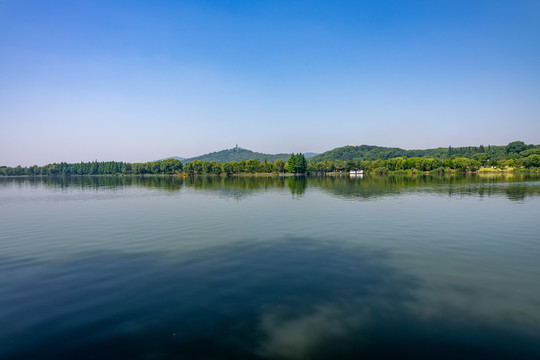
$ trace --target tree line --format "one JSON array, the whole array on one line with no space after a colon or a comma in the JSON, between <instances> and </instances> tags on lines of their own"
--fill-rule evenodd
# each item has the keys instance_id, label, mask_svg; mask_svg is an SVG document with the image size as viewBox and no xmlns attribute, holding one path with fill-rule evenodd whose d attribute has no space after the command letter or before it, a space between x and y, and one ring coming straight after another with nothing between
<instances>
[{"instance_id":1,"label":"tree line","mask_svg":"<svg viewBox=\"0 0 540 360\"><path fill-rule=\"evenodd\" d=\"M184 163L176 159L171 159L142 163L106 162L56 163L43 166L20 167L0 167L0 175L8 176L25 175L143 175L159 174L222 175L266 173L305 173L310 171L327 172L359 170L363 170L368 173L384 174L389 172L412 171L443 173L452 170L459 172L476 171L483 167L506 167L530 169L540 169L540 155L535 152L537 148L533 151L526 150L519 153L525 157L502 159L490 159L483 157L476 157L470 158L458 156L442 159L438 158L412 157L401 156L388 159L366 160L339 160L307 161L303 154L292 154L287 162L280 159L270 163L266 158L262 161L256 159L236 161L221 163L213 161L196 160Z\"/></svg>"},{"instance_id":2,"label":"tree line","mask_svg":"<svg viewBox=\"0 0 540 360\"><path fill-rule=\"evenodd\" d=\"M0 167L0 175L95 175L123 175L166 174L174 174L182 171L182 163L176 159L169 159L152 162L140 163L129 163L109 161L105 162L100 162L96 161L92 162L70 163L61 162L40 166L35 165L30 167Z\"/></svg>"},{"instance_id":3,"label":"tree line","mask_svg":"<svg viewBox=\"0 0 540 360\"><path fill-rule=\"evenodd\" d=\"M540 169L540 155L533 154L526 157L501 160L491 159L474 159L456 156L451 158L443 159L435 158L413 157L409 158L404 156L384 160L380 159L372 161L366 160L336 160L310 161L309 166L310 170L324 171L328 172L339 171L362 170L369 173L381 173L405 171L410 171L414 170L423 172L430 171L438 173L443 173L452 170L459 172L477 171L481 168L490 167L501 168L508 167L515 168L536 169Z\"/></svg>"},{"instance_id":4,"label":"tree line","mask_svg":"<svg viewBox=\"0 0 540 360\"><path fill-rule=\"evenodd\" d=\"M222 163L211 161L196 160L184 163L176 159L171 159L142 163L129 163L109 161L105 162L97 162L65 163L65 162L49 164L44 166L16 167L0 166L0 174L5 176L26 175L30 176L35 175L136 175L159 174L202 174L223 175L265 173L306 173L308 164L304 154L292 154L287 162L280 159L270 163L266 158L262 161L257 159L236 161Z\"/></svg>"},{"instance_id":5,"label":"tree line","mask_svg":"<svg viewBox=\"0 0 540 360\"><path fill-rule=\"evenodd\" d=\"M523 141L515 141L503 146L485 145L476 146L440 148L420 150L407 150L395 148L365 145L340 147L315 156L312 160L318 162L329 160L368 160L372 161L377 160L386 160L398 157L402 157L413 158L413 157L446 159L458 157L463 157L479 161L486 160L505 160L522 158L534 154L540 154L540 145L525 144Z\"/></svg>"}]
</instances>

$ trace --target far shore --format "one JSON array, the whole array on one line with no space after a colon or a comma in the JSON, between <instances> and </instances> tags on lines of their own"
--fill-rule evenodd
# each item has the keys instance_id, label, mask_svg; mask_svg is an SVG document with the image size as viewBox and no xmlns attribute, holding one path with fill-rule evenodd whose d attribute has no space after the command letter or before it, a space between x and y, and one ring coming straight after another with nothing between
<instances>
[{"instance_id":1,"label":"far shore","mask_svg":"<svg viewBox=\"0 0 540 360\"><path fill-rule=\"evenodd\" d=\"M0 178L18 178L39 177L43 178L52 177L139 177L179 177L205 176L216 177L288 177L309 176L313 177L322 176L338 176L349 175L354 178L366 175L372 176L405 175L413 176L420 175L436 175L443 176L463 174L491 175L506 174L515 174L540 173L540 170L512 169L502 169L482 168L476 171L459 172L454 170L446 171L443 173L436 173L428 171L412 171L408 170L394 171L390 171L383 173L370 172L362 174L352 174L348 171L338 171L331 172L313 171L318 174L302 173L252 173L230 174L190 174L186 173L168 174L65 174L43 175L2 175Z\"/></svg>"}]
</instances>

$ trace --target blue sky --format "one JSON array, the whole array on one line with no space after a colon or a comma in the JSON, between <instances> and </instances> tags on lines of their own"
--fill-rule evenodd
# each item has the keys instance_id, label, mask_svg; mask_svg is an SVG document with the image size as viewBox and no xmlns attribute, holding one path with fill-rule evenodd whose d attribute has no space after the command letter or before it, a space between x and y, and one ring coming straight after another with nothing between
<instances>
[{"instance_id":1,"label":"blue sky","mask_svg":"<svg viewBox=\"0 0 540 360\"><path fill-rule=\"evenodd\" d=\"M383 1L62 1L0 0L0 165L24 165L101 160L148 161L175 155L187 157L238 146L261 152L322 152L346 144L395 146L407 149L488 144L502 145L515 140L540 144L540 1Z\"/></svg>"}]
</instances>

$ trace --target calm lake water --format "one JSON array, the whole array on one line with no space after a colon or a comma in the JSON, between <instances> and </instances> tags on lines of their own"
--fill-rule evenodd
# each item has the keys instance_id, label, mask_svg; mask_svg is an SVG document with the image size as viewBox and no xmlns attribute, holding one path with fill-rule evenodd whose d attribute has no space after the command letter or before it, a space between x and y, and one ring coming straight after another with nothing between
<instances>
[{"instance_id":1,"label":"calm lake water","mask_svg":"<svg viewBox=\"0 0 540 360\"><path fill-rule=\"evenodd\" d=\"M529 359L540 360L540 177L533 175L447 177L277 178L252 177L183 179L176 177L132 178L0 178L0 359Z\"/></svg>"}]
</instances>

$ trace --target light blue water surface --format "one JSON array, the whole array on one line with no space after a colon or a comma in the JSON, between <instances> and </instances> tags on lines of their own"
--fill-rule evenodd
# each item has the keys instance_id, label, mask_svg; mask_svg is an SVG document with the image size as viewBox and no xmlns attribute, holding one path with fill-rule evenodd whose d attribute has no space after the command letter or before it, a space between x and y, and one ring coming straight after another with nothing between
<instances>
[{"instance_id":1,"label":"light blue water surface","mask_svg":"<svg viewBox=\"0 0 540 360\"><path fill-rule=\"evenodd\" d=\"M143 178L74 177L70 178L0 178L0 359L356 359L361 358L540 359L540 177L535 175L415 177L401 176L350 178L255 177Z\"/></svg>"}]
</instances>

